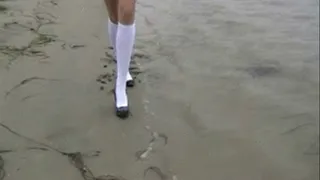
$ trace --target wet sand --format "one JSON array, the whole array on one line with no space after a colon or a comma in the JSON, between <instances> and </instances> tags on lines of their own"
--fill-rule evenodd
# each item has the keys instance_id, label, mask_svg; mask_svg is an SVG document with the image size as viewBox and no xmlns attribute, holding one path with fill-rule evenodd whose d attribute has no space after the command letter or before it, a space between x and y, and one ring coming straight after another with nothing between
<instances>
[{"instance_id":1,"label":"wet sand","mask_svg":"<svg viewBox=\"0 0 320 180\"><path fill-rule=\"evenodd\" d=\"M137 30L136 55L132 66L140 68L136 74L138 85L128 91L132 114L128 121L120 121L113 115L112 76L115 65L106 54L110 53L106 30L107 15L102 1L69 0L57 1L16 0L0 2L9 8L7 12L0 12L0 45L2 51L10 55L12 48L5 51L3 47L9 45L22 49L19 55L9 56L0 53L0 122L26 136L67 152L88 152L97 150L102 152L99 157L84 158L85 163L97 176L107 174L118 175L130 180L142 180L145 169L152 165L158 167L170 177L175 174L179 180L319 180L319 43L319 32L318 1L277 1L269 0L256 2L245 0L239 1L231 0L205 1L177 0L173 5L171 1L139 1L137 7ZM54 180L58 179L75 180L83 179L76 168L64 157L52 151L24 151L25 147L38 145L20 138L0 127L0 150L18 148L18 152L0 154L5 162L6 180ZM161 141L155 141L153 152L144 160L136 160L136 152L147 148L152 137L146 126L169 137L167 146ZM149 173L145 180L159 180L154 174ZM105 84L96 81L105 74ZM18 22L34 29L26 28L11 22ZM39 39L39 33L46 35ZM38 28L39 21L44 25ZM55 23L48 24L48 19ZM33 9L38 13L32 15Z\"/></svg>"}]
</instances>

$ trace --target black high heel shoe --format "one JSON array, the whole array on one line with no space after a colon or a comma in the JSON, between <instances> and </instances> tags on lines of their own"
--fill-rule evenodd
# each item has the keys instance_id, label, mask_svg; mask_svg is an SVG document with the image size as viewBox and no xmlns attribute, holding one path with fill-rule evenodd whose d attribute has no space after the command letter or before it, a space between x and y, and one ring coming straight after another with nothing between
<instances>
[{"instance_id":1,"label":"black high heel shoe","mask_svg":"<svg viewBox=\"0 0 320 180\"><path fill-rule=\"evenodd\" d=\"M135 81L133 80L130 80L126 81L126 86L129 87L134 87L135 85Z\"/></svg>"},{"instance_id":2,"label":"black high heel shoe","mask_svg":"<svg viewBox=\"0 0 320 180\"><path fill-rule=\"evenodd\" d=\"M115 108L115 112L117 117L119 117L119 118L124 120L124 119L128 118L130 113L129 112L129 106L125 106L119 107L116 106L117 101L116 98L116 91L114 88L113 95L114 93Z\"/></svg>"}]
</instances>

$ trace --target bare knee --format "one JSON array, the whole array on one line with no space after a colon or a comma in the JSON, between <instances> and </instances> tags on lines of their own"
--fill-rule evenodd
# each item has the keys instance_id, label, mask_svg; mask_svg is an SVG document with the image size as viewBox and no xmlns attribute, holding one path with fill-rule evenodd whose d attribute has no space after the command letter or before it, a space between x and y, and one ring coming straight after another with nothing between
<instances>
[{"instance_id":1,"label":"bare knee","mask_svg":"<svg viewBox=\"0 0 320 180\"><path fill-rule=\"evenodd\" d=\"M112 22L116 24L118 23L118 0L104 0L106 6L108 11L108 14L109 18L111 21Z\"/></svg>"},{"instance_id":2,"label":"bare knee","mask_svg":"<svg viewBox=\"0 0 320 180\"><path fill-rule=\"evenodd\" d=\"M118 22L118 15L117 14L113 14L109 13L109 18L112 23L117 24Z\"/></svg>"},{"instance_id":3,"label":"bare knee","mask_svg":"<svg viewBox=\"0 0 320 180\"><path fill-rule=\"evenodd\" d=\"M121 24L125 24L128 25L133 24L135 16L135 0L119 0L119 5L118 20Z\"/></svg>"}]
</instances>

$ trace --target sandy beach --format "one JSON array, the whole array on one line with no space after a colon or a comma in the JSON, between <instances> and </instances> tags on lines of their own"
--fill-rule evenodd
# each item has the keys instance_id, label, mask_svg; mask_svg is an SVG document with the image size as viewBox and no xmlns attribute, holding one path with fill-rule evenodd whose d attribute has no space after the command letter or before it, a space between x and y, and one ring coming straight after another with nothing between
<instances>
[{"instance_id":1,"label":"sandy beach","mask_svg":"<svg viewBox=\"0 0 320 180\"><path fill-rule=\"evenodd\" d=\"M122 121L115 117L113 94L115 63L111 57L112 51L109 47L107 33L107 14L103 1L73 0L0 0L0 126L0 180L93 180L83 178L73 156L79 151L84 163L94 177L110 175L129 180L319 180L319 1L307 0L303 1L267 0L262 1L236 0L197 1L183 0L170 1L142 0L137 2L137 36L131 70L137 83L136 87L128 89L129 101L132 114L128 120Z\"/></svg>"}]
</instances>

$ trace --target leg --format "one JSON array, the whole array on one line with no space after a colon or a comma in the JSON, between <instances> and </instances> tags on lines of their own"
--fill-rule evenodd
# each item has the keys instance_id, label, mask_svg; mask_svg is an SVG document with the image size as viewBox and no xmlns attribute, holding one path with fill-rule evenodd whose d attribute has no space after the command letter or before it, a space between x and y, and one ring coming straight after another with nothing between
<instances>
[{"instance_id":1,"label":"leg","mask_svg":"<svg viewBox=\"0 0 320 180\"><path fill-rule=\"evenodd\" d=\"M113 50L114 59L116 59L116 40L118 24L118 8L119 0L104 0L108 13L109 17L108 24L108 31L109 39L111 43ZM129 71L128 71L126 79L127 79L127 85L128 87L132 87L134 86L134 82L132 76L131 76Z\"/></svg>"},{"instance_id":2,"label":"leg","mask_svg":"<svg viewBox=\"0 0 320 180\"><path fill-rule=\"evenodd\" d=\"M135 16L135 8L136 0L119 0L119 4L118 15L119 19L118 19L121 24L126 25L132 25L134 24Z\"/></svg>"},{"instance_id":3,"label":"leg","mask_svg":"<svg viewBox=\"0 0 320 180\"><path fill-rule=\"evenodd\" d=\"M135 37L135 26L134 22L135 6L135 0L119 0L118 9L118 29L116 41L116 45L117 69L116 92L115 91L116 97L116 108L118 116L124 118L129 115L128 102L126 91L126 81L133 48Z\"/></svg>"},{"instance_id":4,"label":"leg","mask_svg":"<svg viewBox=\"0 0 320 180\"><path fill-rule=\"evenodd\" d=\"M115 24L119 23L118 22L118 2L119 4L118 0L104 0L108 13L110 21Z\"/></svg>"},{"instance_id":5,"label":"leg","mask_svg":"<svg viewBox=\"0 0 320 180\"><path fill-rule=\"evenodd\" d=\"M116 41L118 18L118 0L104 0L108 13L109 18L108 23L108 30L109 40L114 52L114 56L116 53Z\"/></svg>"}]
</instances>

